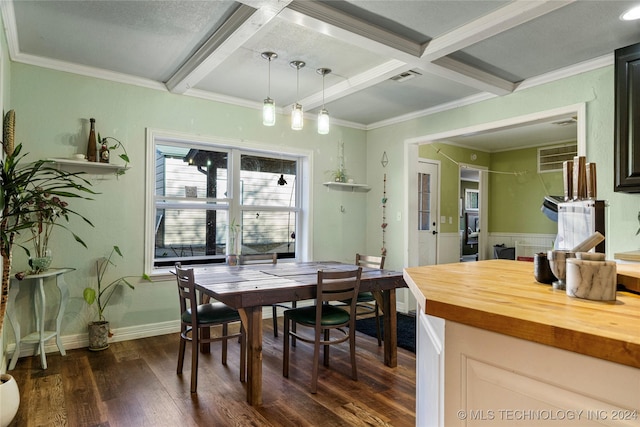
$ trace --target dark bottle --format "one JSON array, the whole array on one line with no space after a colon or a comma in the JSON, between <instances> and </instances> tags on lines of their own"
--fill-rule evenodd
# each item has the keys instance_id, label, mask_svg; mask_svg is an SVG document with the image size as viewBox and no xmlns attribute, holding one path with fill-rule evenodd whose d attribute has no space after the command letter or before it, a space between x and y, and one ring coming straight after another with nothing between
<instances>
[{"instance_id":1,"label":"dark bottle","mask_svg":"<svg viewBox=\"0 0 640 427\"><path fill-rule=\"evenodd\" d=\"M100 150L100 157L99 161L102 163L109 163L110 157L110 153L106 139L105 139L101 141L102 143Z\"/></svg>"},{"instance_id":2,"label":"dark bottle","mask_svg":"<svg viewBox=\"0 0 640 427\"><path fill-rule=\"evenodd\" d=\"M95 119L90 117L90 130L87 148L86 156L88 161L93 162L97 162L97 146L95 130Z\"/></svg>"}]
</instances>

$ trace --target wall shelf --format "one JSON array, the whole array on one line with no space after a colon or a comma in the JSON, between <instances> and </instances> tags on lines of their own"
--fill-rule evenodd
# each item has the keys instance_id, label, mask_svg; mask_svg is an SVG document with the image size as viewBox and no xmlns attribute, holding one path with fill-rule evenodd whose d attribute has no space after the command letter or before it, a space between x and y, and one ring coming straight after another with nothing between
<instances>
[{"instance_id":1,"label":"wall shelf","mask_svg":"<svg viewBox=\"0 0 640 427\"><path fill-rule=\"evenodd\" d=\"M345 191L344 190L358 191L361 192L366 192L370 191L370 187L365 184L348 183L336 182L324 182L323 185L333 189Z\"/></svg>"},{"instance_id":2,"label":"wall shelf","mask_svg":"<svg viewBox=\"0 0 640 427\"><path fill-rule=\"evenodd\" d=\"M84 160L57 158L51 158L47 160L51 160L59 168L71 168L81 170L90 173L98 174L99 173L116 173L120 171L128 170L129 168L122 165L113 164L109 163L91 162Z\"/></svg>"}]
</instances>

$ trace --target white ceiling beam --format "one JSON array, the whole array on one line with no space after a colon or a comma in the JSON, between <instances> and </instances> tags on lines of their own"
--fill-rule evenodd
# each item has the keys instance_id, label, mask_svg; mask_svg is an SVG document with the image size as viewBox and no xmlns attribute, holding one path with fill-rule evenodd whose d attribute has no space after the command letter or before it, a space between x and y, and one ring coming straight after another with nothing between
<instances>
[{"instance_id":1,"label":"white ceiling beam","mask_svg":"<svg viewBox=\"0 0 640 427\"><path fill-rule=\"evenodd\" d=\"M287 6L290 0L271 0L269 1L244 1L239 7L209 39L186 61L166 83L167 88L172 92L182 94L199 83L204 78L215 68L223 62L252 37L266 24L272 20L283 8ZM257 9L247 4L259 5Z\"/></svg>"},{"instance_id":2,"label":"white ceiling beam","mask_svg":"<svg viewBox=\"0 0 640 427\"><path fill-rule=\"evenodd\" d=\"M421 57L425 60L433 61L460 50L510 29L573 3L576 0L557 0L539 1L517 0L499 9L434 39L428 43Z\"/></svg>"},{"instance_id":3,"label":"white ceiling beam","mask_svg":"<svg viewBox=\"0 0 640 427\"><path fill-rule=\"evenodd\" d=\"M517 84L461 62L449 57L442 57L431 63L425 71L457 82L480 90L486 92L501 96L506 95L516 90Z\"/></svg>"},{"instance_id":4,"label":"white ceiling beam","mask_svg":"<svg viewBox=\"0 0 640 427\"><path fill-rule=\"evenodd\" d=\"M350 77L339 83L326 88L324 94L324 102L328 103L354 93L371 86L377 84L409 69L405 62L396 60L391 60L357 75ZM323 97L323 92L317 92L298 101L298 103L302 104L306 110L311 110L322 105ZM284 111L288 111L292 108L293 104L283 107Z\"/></svg>"},{"instance_id":5,"label":"white ceiling beam","mask_svg":"<svg viewBox=\"0 0 640 427\"><path fill-rule=\"evenodd\" d=\"M332 29L327 26L345 30L349 33L356 34L364 38L389 47L395 50L403 52L415 57L419 57L422 53L423 47L418 43L365 21L344 13L324 3L313 1L307 1L293 0L287 7L287 11L297 12L299 15L295 17L293 22L307 26L301 21L306 17L312 18L324 24L320 26L315 25L314 30L325 34Z\"/></svg>"}]
</instances>

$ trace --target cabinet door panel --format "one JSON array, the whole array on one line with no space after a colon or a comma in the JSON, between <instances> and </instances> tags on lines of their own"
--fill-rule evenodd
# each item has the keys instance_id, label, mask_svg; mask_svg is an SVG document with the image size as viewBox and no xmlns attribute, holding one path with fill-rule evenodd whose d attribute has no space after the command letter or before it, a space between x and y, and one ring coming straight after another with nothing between
<instances>
[{"instance_id":1,"label":"cabinet door panel","mask_svg":"<svg viewBox=\"0 0 640 427\"><path fill-rule=\"evenodd\" d=\"M640 192L640 43L616 50L615 55L615 178L615 191L632 192Z\"/></svg>"}]
</instances>

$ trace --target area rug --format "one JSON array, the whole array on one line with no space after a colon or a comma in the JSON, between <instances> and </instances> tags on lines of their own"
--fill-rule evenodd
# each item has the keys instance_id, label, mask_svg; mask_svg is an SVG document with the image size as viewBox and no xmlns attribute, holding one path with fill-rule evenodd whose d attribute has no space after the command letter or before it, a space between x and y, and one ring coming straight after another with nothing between
<instances>
[{"instance_id":1,"label":"area rug","mask_svg":"<svg viewBox=\"0 0 640 427\"><path fill-rule=\"evenodd\" d=\"M401 313L397 313L397 346L415 353L416 343L416 317ZM375 318L371 317L371 318L360 319L356 321L356 330L369 336L376 337L376 331ZM381 318L381 324L382 332L384 335L384 326Z\"/></svg>"}]
</instances>

